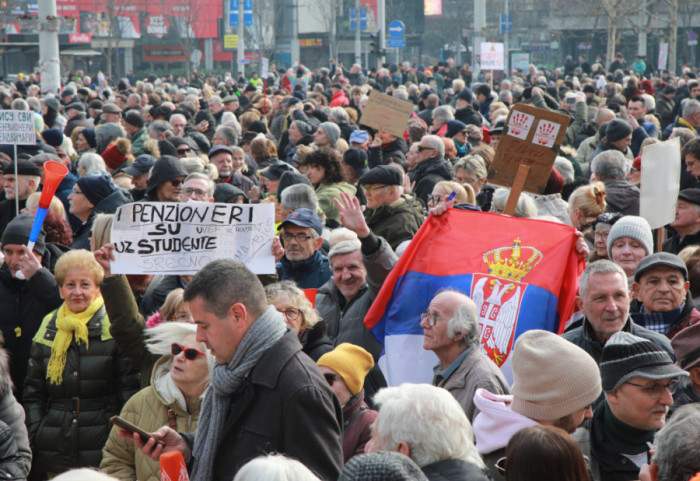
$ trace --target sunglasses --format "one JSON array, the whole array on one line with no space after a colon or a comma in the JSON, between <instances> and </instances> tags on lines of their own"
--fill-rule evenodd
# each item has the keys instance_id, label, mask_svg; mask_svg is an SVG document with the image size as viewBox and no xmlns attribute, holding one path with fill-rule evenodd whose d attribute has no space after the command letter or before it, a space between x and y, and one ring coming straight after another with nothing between
<instances>
[{"instance_id":1,"label":"sunglasses","mask_svg":"<svg viewBox=\"0 0 700 481\"><path fill-rule=\"evenodd\" d=\"M324 373L323 375L327 383L331 386L333 385L335 381L338 376L337 374L329 373Z\"/></svg>"},{"instance_id":2,"label":"sunglasses","mask_svg":"<svg viewBox=\"0 0 700 481\"><path fill-rule=\"evenodd\" d=\"M189 153L191 149L187 148L188 149L177 149L177 153L180 154L185 154Z\"/></svg>"},{"instance_id":3,"label":"sunglasses","mask_svg":"<svg viewBox=\"0 0 700 481\"><path fill-rule=\"evenodd\" d=\"M169 180L169 184L170 183L172 187L176 188L183 184L184 182L183 180L179 179L173 179Z\"/></svg>"},{"instance_id":4,"label":"sunglasses","mask_svg":"<svg viewBox=\"0 0 700 481\"><path fill-rule=\"evenodd\" d=\"M177 343L173 343L171 346L171 352L173 356L176 356L183 352L186 359L192 361L196 360L200 356L205 356L205 354L198 350L194 348L185 348L181 345Z\"/></svg>"}]
</instances>

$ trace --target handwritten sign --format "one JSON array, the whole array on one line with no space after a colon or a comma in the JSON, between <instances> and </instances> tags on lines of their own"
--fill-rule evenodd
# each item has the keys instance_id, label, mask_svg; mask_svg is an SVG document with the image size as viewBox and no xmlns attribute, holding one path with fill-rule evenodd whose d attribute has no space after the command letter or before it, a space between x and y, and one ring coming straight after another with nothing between
<instances>
[{"instance_id":1,"label":"handwritten sign","mask_svg":"<svg viewBox=\"0 0 700 481\"><path fill-rule=\"evenodd\" d=\"M480 66L482 70L504 70L504 43L481 42L480 61Z\"/></svg>"},{"instance_id":2,"label":"handwritten sign","mask_svg":"<svg viewBox=\"0 0 700 481\"><path fill-rule=\"evenodd\" d=\"M495 157L488 174L489 182L510 187L515 179L520 164L530 167L523 190L537 194L542 194L547 183L553 164L569 123L569 116L524 104L516 104L508 115L498 146Z\"/></svg>"},{"instance_id":3,"label":"handwritten sign","mask_svg":"<svg viewBox=\"0 0 700 481\"><path fill-rule=\"evenodd\" d=\"M271 251L271 245L274 234L274 204L247 205L191 202L187 203L177 203L141 202L123 205L115 213L110 239L115 246L115 260L111 264L111 272L125 274L168 274L193 275L211 261L218 259L234 259L243 262L255 274L269 274L275 272L275 261Z\"/></svg>"},{"instance_id":4,"label":"handwritten sign","mask_svg":"<svg viewBox=\"0 0 700 481\"><path fill-rule=\"evenodd\" d=\"M32 145L36 143L36 136L34 118L34 113L30 111L0 110L0 144L28 145Z\"/></svg>"},{"instance_id":5,"label":"handwritten sign","mask_svg":"<svg viewBox=\"0 0 700 481\"><path fill-rule=\"evenodd\" d=\"M362 114L361 123L375 129L387 132L397 137L402 137L407 126L408 119L413 111L413 104L382 93L373 89L370 93L368 102Z\"/></svg>"}]
</instances>

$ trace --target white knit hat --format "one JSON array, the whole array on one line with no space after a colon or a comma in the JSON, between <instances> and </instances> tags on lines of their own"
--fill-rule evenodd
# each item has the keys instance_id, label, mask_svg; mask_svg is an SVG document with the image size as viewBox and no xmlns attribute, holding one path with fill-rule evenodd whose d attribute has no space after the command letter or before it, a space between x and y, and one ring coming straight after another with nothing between
<instances>
[{"instance_id":1,"label":"white knit hat","mask_svg":"<svg viewBox=\"0 0 700 481\"><path fill-rule=\"evenodd\" d=\"M608 257L612 258L611 250L614 242L619 238L628 237L639 241L644 247L646 251L646 255L653 253L653 237L650 225L643 217L629 215L621 218L612 227L608 236L607 245Z\"/></svg>"},{"instance_id":2,"label":"white knit hat","mask_svg":"<svg viewBox=\"0 0 700 481\"><path fill-rule=\"evenodd\" d=\"M601 378L599 368L594 359L583 349L551 332L540 330L530 330L520 336L516 342L512 356L512 365L514 382L511 390L513 395L512 410L531 419L541 421L551 421L559 419L591 405L601 394Z\"/></svg>"}]
</instances>

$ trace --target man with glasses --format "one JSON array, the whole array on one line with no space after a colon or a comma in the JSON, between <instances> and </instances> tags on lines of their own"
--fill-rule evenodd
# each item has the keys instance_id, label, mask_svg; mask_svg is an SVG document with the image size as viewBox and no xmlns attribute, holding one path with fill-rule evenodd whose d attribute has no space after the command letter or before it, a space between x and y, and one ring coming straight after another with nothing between
<instances>
[{"instance_id":1,"label":"man with glasses","mask_svg":"<svg viewBox=\"0 0 700 481\"><path fill-rule=\"evenodd\" d=\"M181 202L195 201L200 202L214 202L213 194L215 189L215 184L207 175L200 173L191 173L185 180L180 198Z\"/></svg>"},{"instance_id":2,"label":"man with glasses","mask_svg":"<svg viewBox=\"0 0 700 481\"><path fill-rule=\"evenodd\" d=\"M480 388L497 395L510 393L508 383L498 367L481 350L479 344L479 327L477 321L477 307L467 295L454 290L442 290L431 301L427 311L421 315L421 326L424 332L423 348L432 351L437 355L439 362L434 368L433 384L449 390L462 407L471 423L478 412L474 403L474 393Z\"/></svg>"},{"instance_id":3,"label":"man with glasses","mask_svg":"<svg viewBox=\"0 0 700 481\"><path fill-rule=\"evenodd\" d=\"M433 135L427 135L422 138L418 147L418 151L416 159L416 167L409 172L410 181L415 184L413 191L422 202L427 205L428 197L432 192L435 184L441 181L451 181L453 178L453 171L451 165L444 160L444 144L440 137Z\"/></svg>"},{"instance_id":4,"label":"man with glasses","mask_svg":"<svg viewBox=\"0 0 700 481\"><path fill-rule=\"evenodd\" d=\"M424 219L422 207L414 198L403 195L402 180L402 173L394 166L379 166L370 170L360 177L359 182L365 196L367 207L364 214L367 224L374 234L384 238L395 251L402 242L412 239L420 227Z\"/></svg>"},{"instance_id":5,"label":"man with glasses","mask_svg":"<svg viewBox=\"0 0 700 481\"><path fill-rule=\"evenodd\" d=\"M276 267L279 280L292 280L302 289L321 287L331 276L328 258L322 254L321 249L323 241L322 235L323 227L319 217L315 212L309 209L302 208L291 212L280 226L281 230L280 236L284 249L284 254L279 260Z\"/></svg>"},{"instance_id":6,"label":"man with glasses","mask_svg":"<svg viewBox=\"0 0 700 481\"><path fill-rule=\"evenodd\" d=\"M574 436L585 455L589 457L589 467L593 479L622 480L638 480L641 466L651 461L650 449L655 434L665 423L668 410L673 403L673 396L680 377L688 376L687 372L675 366L670 356L653 342L623 331L614 334L606 344L603 350L600 366L605 402L597 408L586 429L578 431Z\"/></svg>"}]
</instances>

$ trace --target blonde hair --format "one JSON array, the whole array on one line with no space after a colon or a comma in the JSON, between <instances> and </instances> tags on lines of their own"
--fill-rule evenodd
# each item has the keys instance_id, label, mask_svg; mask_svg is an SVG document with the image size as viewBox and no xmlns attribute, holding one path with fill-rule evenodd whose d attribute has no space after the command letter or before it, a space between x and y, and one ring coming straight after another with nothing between
<instances>
[{"instance_id":1,"label":"blonde hair","mask_svg":"<svg viewBox=\"0 0 700 481\"><path fill-rule=\"evenodd\" d=\"M284 296L302 313L302 322L301 326L302 330L311 328L320 321L320 317L318 313L313 307L311 303L307 298L303 291L297 287L293 281L283 281L276 283L265 286L265 291L268 304L271 304L275 299Z\"/></svg>"},{"instance_id":2,"label":"blonde hair","mask_svg":"<svg viewBox=\"0 0 700 481\"><path fill-rule=\"evenodd\" d=\"M454 191L456 192L454 199L455 204L468 202L473 203L468 200L467 193L465 189L462 185L457 182L451 181L441 181L436 183L433 189L438 188L442 189L448 194Z\"/></svg>"},{"instance_id":3,"label":"blonde hair","mask_svg":"<svg viewBox=\"0 0 700 481\"><path fill-rule=\"evenodd\" d=\"M60 199L54 196L51 200L48 211L52 212L58 215L62 218L68 223L68 220L64 205L60 200ZM27 198L25 207L28 212L35 213L38 206L41 195L41 192L34 192Z\"/></svg>"},{"instance_id":4,"label":"blonde hair","mask_svg":"<svg viewBox=\"0 0 700 481\"><path fill-rule=\"evenodd\" d=\"M91 245L93 252L108 244L111 242L111 230L114 214L98 214L95 218L92 225L92 238Z\"/></svg>"},{"instance_id":5,"label":"blonde hair","mask_svg":"<svg viewBox=\"0 0 700 481\"><path fill-rule=\"evenodd\" d=\"M591 184L581 186L573 191L569 198L569 205L572 212L578 208L582 213L585 218L589 218L596 217L605 212L606 207L605 196L605 185L601 182L596 182Z\"/></svg>"},{"instance_id":6,"label":"blonde hair","mask_svg":"<svg viewBox=\"0 0 700 481\"><path fill-rule=\"evenodd\" d=\"M174 320L174 316L178 309L182 307L184 303L184 288L176 288L168 293L162 306L159 311L160 314L163 321L170 321Z\"/></svg>"},{"instance_id":7,"label":"blonde hair","mask_svg":"<svg viewBox=\"0 0 700 481\"><path fill-rule=\"evenodd\" d=\"M104 279L104 271L101 265L95 259L91 252L82 249L72 250L62 255L58 260L55 266L55 278L59 286L62 286L67 276L71 271L81 269L86 271L92 275L96 284L98 284Z\"/></svg>"}]
</instances>

